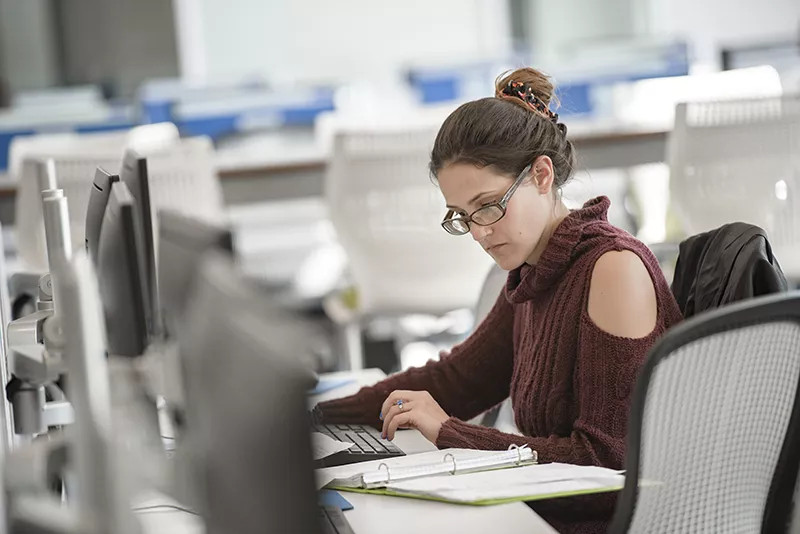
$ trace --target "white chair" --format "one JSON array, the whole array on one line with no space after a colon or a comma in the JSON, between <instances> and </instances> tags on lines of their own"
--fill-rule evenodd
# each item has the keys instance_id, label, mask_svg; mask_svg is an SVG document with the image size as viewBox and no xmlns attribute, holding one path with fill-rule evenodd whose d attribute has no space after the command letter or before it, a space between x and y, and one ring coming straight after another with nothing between
<instances>
[{"instance_id":1,"label":"white chair","mask_svg":"<svg viewBox=\"0 0 800 534\"><path fill-rule=\"evenodd\" d=\"M751 100L686 103L677 106L675 127L669 144L668 159L670 166L670 193L672 203L687 235L694 235L737 220L761 226L768 234L774 251L788 279L800 280L800 98L769 98Z\"/></svg>"},{"instance_id":2,"label":"white chair","mask_svg":"<svg viewBox=\"0 0 800 534\"><path fill-rule=\"evenodd\" d=\"M472 307L491 262L489 256L468 236L459 238L447 234L439 225L446 210L440 191L431 182L428 170L430 152L440 123L427 120L413 126L410 121L396 127L386 126L339 130L333 135L332 154L325 181L325 192L334 228L348 258L350 272L357 291L357 303L347 333L350 368L363 366L360 348L360 319L371 316L391 316L412 313L440 315L453 310Z\"/></svg>"},{"instance_id":3,"label":"white chair","mask_svg":"<svg viewBox=\"0 0 800 534\"><path fill-rule=\"evenodd\" d=\"M68 198L73 248L84 247L86 213L91 185L97 165L115 173L119 171L126 144L110 144L99 149L83 146L81 150L54 150L49 153L37 152L35 156L23 160L17 178L19 183L16 201L16 239L19 257L27 269L43 271L48 270L40 195L36 173L36 161L50 157L55 161L58 186ZM152 147L152 152L141 150L142 155L147 157L152 202L156 209L168 208L198 217L218 222L225 219L221 189L213 164L213 147L207 138L194 138L164 146Z\"/></svg>"},{"instance_id":4,"label":"white chair","mask_svg":"<svg viewBox=\"0 0 800 534\"><path fill-rule=\"evenodd\" d=\"M486 276L478 301L474 309L475 329L485 319L504 289L508 277L508 273L495 264ZM518 434L520 433L515 424L511 399L507 398L503 403L484 413L475 418L472 422L485 426L496 428L504 432Z\"/></svg>"},{"instance_id":5,"label":"white chair","mask_svg":"<svg viewBox=\"0 0 800 534\"><path fill-rule=\"evenodd\" d=\"M610 532L664 534L679 532L738 533L784 533L788 524L800 453L800 293L796 292L748 300L693 317L669 331L653 348L640 372L631 406L625 462L625 486L618 500Z\"/></svg>"}]
</instances>

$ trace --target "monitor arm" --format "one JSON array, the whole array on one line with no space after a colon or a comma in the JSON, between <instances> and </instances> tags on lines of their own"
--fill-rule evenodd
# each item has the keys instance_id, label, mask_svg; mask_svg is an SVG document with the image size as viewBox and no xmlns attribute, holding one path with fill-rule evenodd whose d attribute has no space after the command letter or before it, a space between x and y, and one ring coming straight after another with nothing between
<instances>
[{"instance_id":1,"label":"monitor arm","mask_svg":"<svg viewBox=\"0 0 800 534\"><path fill-rule=\"evenodd\" d=\"M72 257L67 201L60 189L48 189L42 192L44 219L50 272L40 277L36 312L9 323L7 335L11 371L15 378L7 387L7 394L13 407L15 434L33 436L46 432L48 427L65 425L74 422L74 413L72 407L55 384L59 376L67 370L62 357L64 341L60 318L57 313L58 303L54 298L54 285L58 284L59 269ZM45 387L56 391L56 399L46 403Z\"/></svg>"}]
</instances>

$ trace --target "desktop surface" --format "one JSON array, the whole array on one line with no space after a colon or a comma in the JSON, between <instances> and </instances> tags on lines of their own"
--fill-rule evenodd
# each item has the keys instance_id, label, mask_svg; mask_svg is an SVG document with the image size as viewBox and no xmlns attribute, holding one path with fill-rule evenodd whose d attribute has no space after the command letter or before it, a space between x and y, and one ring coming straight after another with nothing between
<instances>
[{"instance_id":1,"label":"desktop surface","mask_svg":"<svg viewBox=\"0 0 800 534\"><path fill-rule=\"evenodd\" d=\"M554 529L525 504L520 502L493 506L468 506L415 499L349 492L343 494L354 508L343 513L356 534L367 534L378 531L382 534L437 534L443 532L457 532L461 534L484 534L488 532L501 532L505 534L557 534ZM320 402L354 394L362 387L372 385L387 376L379 369L368 369L362 371L334 373L321 376L326 379L351 378L355 381L336 389L309 398L310 408ZM416 430L399 430L393 442L408 455L437 449Z\"/></svg>"},{"instance_id":2,"label":"desktop surface","mask_svg":"<svg viewBox=\"0 0 800 534\"><path fill-rule=\"evenodd\" d=\"M558 534L555 530L524 503L515 503L492 506L468 506L415 499L349 492L342 492L346 499L353 505L353 509L343 513L354 534L368 534L376 532L383 534L439 534L443 532L457 532L461 534L484 534L488 532L501 532L505 534ZM139 509L144 511L137 513L145 534L192 534L202 532L202 525L194 515L163 507L164 499L147 502L147 512L141 504ZM368 369L363 371L335 373L322 376L328 379L351 378L355 381L336 389L309 398L309 406L313 407L318 402L355 394L361 387L372 385L387 376L379 369ZM432 451L437 448L415 430L400 430L393 441L408 454Z\"/></svg>"}]
</instances>

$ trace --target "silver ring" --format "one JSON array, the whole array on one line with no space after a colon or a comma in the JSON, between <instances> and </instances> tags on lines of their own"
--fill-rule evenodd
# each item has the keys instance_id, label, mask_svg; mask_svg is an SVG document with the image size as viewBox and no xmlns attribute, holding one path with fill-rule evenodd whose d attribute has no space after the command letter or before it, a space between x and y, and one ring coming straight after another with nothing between
<instances>
[{"instance_id":1,"label":"silver ring","mask_svg":"<svg viewBox=\"0 0 800 534\"><path fill-rule=\"evenodd\" d=\"M401 400L398 400L396 404L401 412L404 411L404 406L402 398Z\"/></svg>"},{"instance_id":2,"label":"silver ring","mask_svg":"<svg viewBox=\"0 0 800 534\"><path fill-rule=\"evenodd\" d=\"M385 469L387 475L386 482L387 484L391 483L391 472L387 464L383 463L380 463L377 469L380 470Z\"/></svg>"},{"instance_id":3,"label":"silver ring","mask_svg":"<svg viewBox=\"0 0 800 534\"><path fill-rule=\"evenodd\" d=\"M449 458L452 462L453 467L451 471L450 470L451 475L455 475L457 471L457 465L455 457L450 453L448 453L443 457L443 461L447 462L448 458L449 456Z\"/></svg>"}]
</instances>

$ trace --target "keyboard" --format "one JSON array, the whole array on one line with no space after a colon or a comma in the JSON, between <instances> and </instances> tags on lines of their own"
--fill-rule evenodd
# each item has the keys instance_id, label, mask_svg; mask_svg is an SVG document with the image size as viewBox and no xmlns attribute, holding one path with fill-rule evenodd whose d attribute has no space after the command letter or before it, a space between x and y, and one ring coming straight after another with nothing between
<instances>
[{"instance_id":1,"label":"keyboard","mask_svg":"<svg viewBox=\"0 0 800 534\"><path fill-rule=\"evenodd\" d=\"M344 513L339 507L319 506L319 518L322 528L322 534L355 534L344 515Z\"/></svg>"},{"instance_id":2,"label":"keyboard","mask_svg":"<svg viewBox=\"0 0 800 534\"><path fill-rule=\"evenodd\" d=\"M315 461L315 467L330 467L374 460L381 460L405 455L406 454L390 441L381 439L379 431L368 425L346 424L312 424L312 431L322 433L338 441L354 443L356 445L347 450L327 457L320 460Z\"/></svg>"}]
</instances>

